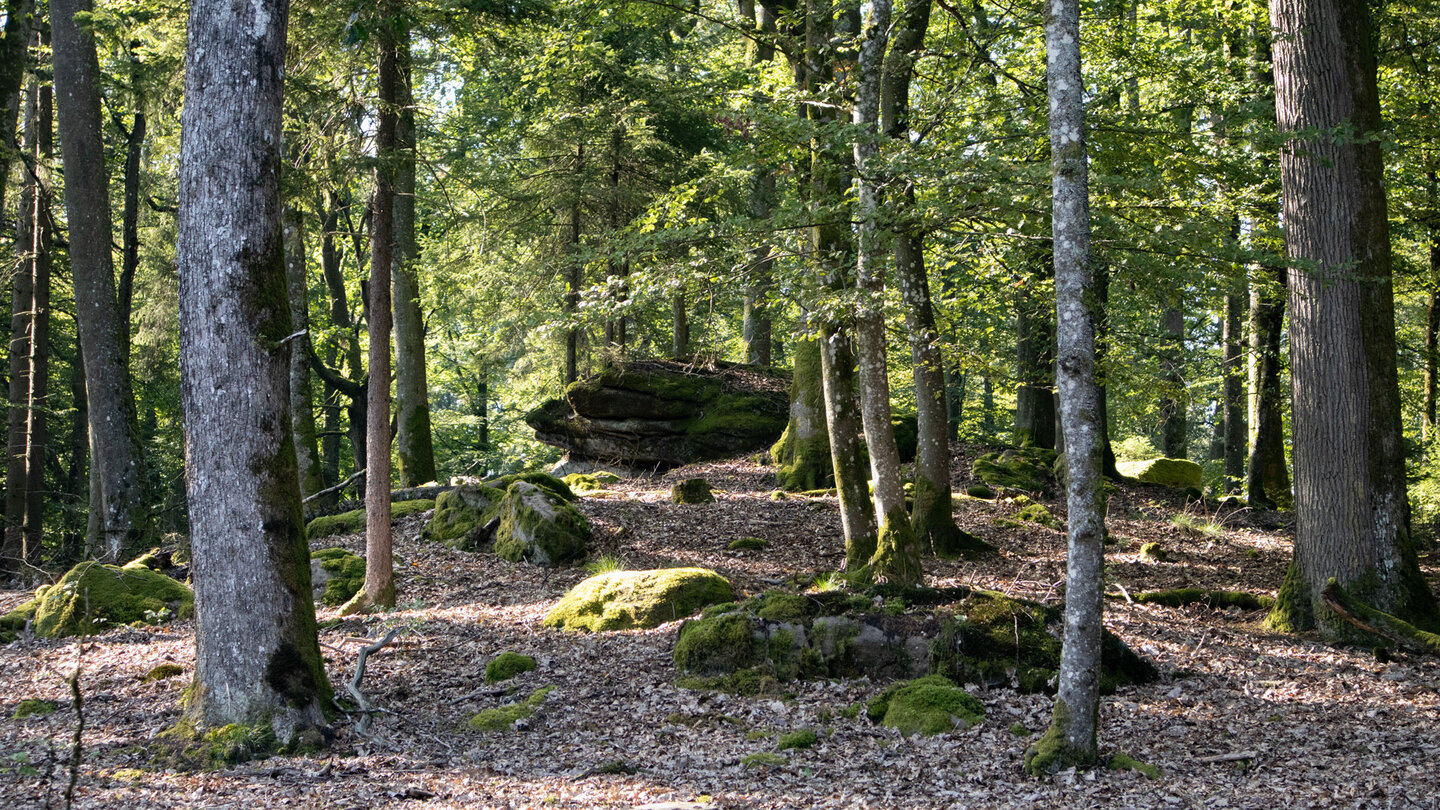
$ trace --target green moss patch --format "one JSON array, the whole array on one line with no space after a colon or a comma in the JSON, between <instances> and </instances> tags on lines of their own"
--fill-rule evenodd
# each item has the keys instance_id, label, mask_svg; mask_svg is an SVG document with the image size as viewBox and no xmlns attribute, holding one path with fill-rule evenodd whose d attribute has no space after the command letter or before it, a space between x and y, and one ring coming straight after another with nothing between
<instances>
[{"instance_id":1,"label":"green moss patch","mask_svg":"<svg viewBox=\"0 0 1440 810\"><path fill-rule=\"evenodd\" d=\"M930 735L968 728L983 722L985 711L979 700L956 686L954 682L941 675L930 675L918 679L894 684L870 703L866 713L872 721L898 730L906 736L918 733Z\"/></svg>"},{"instance_id":2,"label":"green moss patch","mask_svg":"<svg viewBox=\"0 0 1440 810\"><path fill-rule=\"evenodd\" d=\"M1016 490L1034 493L1049 493L1051 489L1051 469L1056 458L1053 451L1026 445L980 456L972 464L972 473L991 488Z\"/></svg>"},{"instance_id":3,"label":"green moss patch","mask_svg":"<svg viewBox=\"0 0 1440 810\"><path fill-rule=\"evenodd\" d=\"M1141 546L1139 553L1141 558L1155 562L1165 562L1168 558L1168 553L1163 546L1156 542L1147 542Z\"/></svg>"},{"instance_id":4,"label":"green moss patch","mask_svg":"<svg viewBox=\"0 0 1440 810\"><path fill-rule=\"evenodd\" d=\"M485 530L491 526L498 512L505 490L490 485L463 485L439 495L435 502L435 513L420 535L425 540L444 543L462 551L474 551L491 539Z\"/></svg>"},{"instance_id":5,"label":"green moss patch","mask_svg":"<svg viewBox=\"0 0 1440 810\"><path fill-rule=\"evenodd\" d=\"M1185 459L1153 458L1147 460L1117 463L1117 470L1124 476L1136 479L1144 483L1156 484L1179 489L1199 489L1203 484L1203 470L1200 464Z\"/></svg>"},{"instance_id":6,"label":"green moss patch","mask_svg":"<svg viewBox=\"0 0 1440 810\"><path fill-rule=\"evenodd\" d=\"M184 618L193 614L193 594L186 585L145 567L125 567L87 562L74 567L37 599L33 612L33 631L41 637L61 637L101 632L116 626L134 623L158 624L174 618Z\"/></svg>"},{"instance_id":7,"label":"green moss patch","mask_svg":"<svg viewBox=\"0 0 1440 810\"><path fill-rule=\"evenodd\" d=\"M818 735L811 729L802 729L790 733L782 734L777 744L778 750L789 750L794 749L798 750L809 749L818 743Z\"/></svg>"},{"instance_id":8,"label":"green moss patch","mask_svg":"<svg viewBox=\"0 0 1440 810\"><path fill-rule=\"evenodd\" d=\"M1123 753L1117 753L1108 760L1107 766L1110 770L1125 771L1133 771L1139 773L1152 780L1157 780L1161 778L1162 774L1161 770L1157 767L1135 759Z\"/></svg>"},{"instance_id":9,"label":"green moss patch","mask_svg":"<svg viewBox=\"0 0 1440 810\"><path fill-rule=\"evenodd\" d=\"M364 508L333 515L318 517L308 523L306 529L308 539L313 540L339 535L363 533L366 526L366 514ZM392 504L392 521L435 508L435 501L426 499L397 501Z\"/></svg>"},{"instance_id":10,"label":"green moss patch","mask_svg":"<svg viewBox=\"0 0 1440 810\"><path fill-rule=\"evenodd\" d=\"M769 546L768 541L758 537L743 537L727 543L727 549L732 550L764 550Z\"/></svg>"},{"instance_id":11,"label":"green moss patch","mask_svg":"<svg viewBox=\"0 0 1440 810\"><path fill-rule=\"evenodd\" d=\"M519 721L527 719L543 704L554 687L548 686L536 690L523 701L505 706L484 710L472 716L466 724L470 730L484 732L500 732L510 730Z\"/></svg>"},{"instance_id":12,"label":"green moss patch","mask_svg":"<svg viewBox=\"0 0 1440 810\"><path fill-rule=\"evenodd\" d=\"M142 679L143 682L153 682L164 680L182 675L185 671L183 666L172 663L163 663L149 670Z\"/></svg>"},{"instance_id":13,"label":"green moss patch","mask_svg":"<svg viewBox=\"0 0 1440 810\"><path fill-rule=\"evenodd\" d=\"M506 681L524 672L534 671L537 667L536 661L532 656L516 653L512 651L504 651L494 658L487 666L485 672L485 680L490 683Z\"/></svg>"},{"instance_id":14,"label":"green moss patch","mask_svg":"<svg viewBox=\"0 0 1440 810\"><path fill-rule=\"evenodd\" d=\"M25 699L18 703L12 715L13 719L23 719L33 716L48 716L57 710L57 704L52 701L40 699Z\"/></svg>"},{"instance_id":15,"label":"green moss patch","mask_svg":"<svg viewBox=\"0 0 1440 810\"><path fill-rule=\"evenodd\" d=\"M568 503L573 503L577 501L578 497L563 480L543 472L526 472L501 476L494 479L485 481L483 485L507 491L515 482L522 481L540 488Z\"/></svg>"},{"instance_id":16,"label":"green moss patch","mask_svg":"<svg viewBox=\"0 0 1440 810\"><path fill-rule=\"evenodd\" d=\"M976 484L968 487L965 492L968 496L979 499L989 500L995 498L995 493L990 487L983 484Z\"/></svg>"},{"instance_id":17,"label":"green moss patch","mask_svg":"<svg viewBox=\"0 0 1440 810\"><path fill-rule=\"evenodd\" d=\"M549 490L525 480L516 480L508 488L498 507L499 524L495 536L495 553L503 559L546 567L559 566L584 558L591 532L588 522L572 504Z\"/></svg>"},{"instance_id":18,"label":"green moss patch","mask_svg":"<svg viewBox=\"0 0 1440 810\"><path fill-rule=\"evenodd\" d=\"M316 601L331 606L342 606L363 587L365 575L365 559L339 547L312 551L311 560L312 584Z\"/></svg>"},{"instance_id":19,"label":"green moss patch","mask_svg":"<svg viewBox=\"0 0 1440 810\"><path fill-rule=\"evenodd\" d=\"M1240 591L1210 590L1195 588L1180 588L1167 590L1143 592L1132 597L1136 602L1174 607L1180 607L1193 604L1204 604L1218 608L1235 607L1251 611L1255 610L1270 609L1274 603L1273 597L1252 594Z\"/></svg>"},{"instance_id":20,"label":"green moss patch","mask_svg":"<svg viewBox=\"0 0 1440 810\"><path fill-rule=\"evenodd\" d=\"M596 575L576 585L547 615L543 622L545 626L574 630L608 631L655 627L665 622L690 616L705 606L732 601L735 594L730 583L713 571L699 568L676 568L641 571L612 571Z\"/></svg>"},{"instance_id":21,"label":"green moss patch","mask_svg":"<svg viewBox=\"0 0 1440 810\"><path fill-rule=\"evenodd\" d=\"M676 483L672 488L672 500L678 504L699 504L710 503L715 500L708 482L702 478L692 478Z\"/></svg>"},{"instance_id":22,"label":"green moss patch","mask_svg":"<svg viewBox=\"0 0 1440 810\"><path fill-rule=\"evenodd\" d=\"M1016 516L1019 520L1036 524L1055 530L1062 530L1062 525L1044 505L1036 503L1031 503L1020 510Z\"/></svg>"},{"instance_id":23,"label":"green moss patch","mask_svg":"<svg viewBox=\"0 0 1440 810\"><path fill-rule=\"evenodd\" d=\"M589 492L607 489L609 485L619 482L622 478L614 473L602 470L592 473L572 473L564 477L564 482L573 492Z\"/></svg>"},{"instance_id":24,"label":"green moss patch","mask_svg":"<svg viewBox=\"0 0 1440 810\"><path fill-rule=\"evenodd\" d=\"M786 757L782 755L770 752L759 752L741 756L740 763L746 768L775 767L785 765L788 761Z\"/></svg>"}]
</instances>

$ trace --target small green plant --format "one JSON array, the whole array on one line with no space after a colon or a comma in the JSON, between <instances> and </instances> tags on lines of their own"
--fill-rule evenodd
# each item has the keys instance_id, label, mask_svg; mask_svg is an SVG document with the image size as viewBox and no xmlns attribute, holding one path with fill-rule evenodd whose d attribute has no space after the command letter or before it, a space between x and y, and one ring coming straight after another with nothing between
<instances>
[{"instance_id":1,"label":"small green plant","mask_svg":"<svg viewBox=\"0 0 1440 810\"><path fill-rule=\"evenodd\" d=\"M781 735L777 745L778 750L799 749L807 749L812 747L819 741L815 731L808 729L802 729L797 731Z\"/></svg>"},{"instance_id":2,"label":"small green plant","mask_svg":"<svg viewBox=\"0 0 1440 810\"><path fill-rule=\"evenodd\" d=\"M843 572L826 572L817 576L814 581L812 588L815 592L827 592L843 590L846 586L847 582Z\"/></svg>"},{"instance_id":3,"label":"small green plant","mask_svg":"<svg viewBox=\"0 0 1440 810\"><path fill-rule=\"evenodd\" d=\"M854 720L858 717L863 707L862 703L857 702L849 705L839 710L839 714L842 718Z\"/></svg>"},{"instance_id":4,"label":"small green plant","mask_svg":"<svg viewBox=\"0 0 1440 810\"><path fill-rule=\"evenodd\" d=\"M1134 436L1113 444L1113 450L1118 460L1124 461L1146 460L1162 456L1161 454L1148 437Z\"/></svg>"},{"instance_id":5,"label":"small green plant","mask_svg":"<svg viewBox=\"0 0 1440 810\"><path fill-rule=\"evenodd\" d=\"M1018 722L1013 724L1009 727L1009 731L1016 736L1021 737L1026 737L1031 736L1032 732L1028 727L1021 723Z\"/></svg>"},{"instance_id":6,"label":"small green plant","mask_svg":"<svg viewBox=\"0 0 1440 810\"><path fill-rule=\"evenodd\" d=\"M1219 525L1203 518L1195 516L1187 512L1179 512L1172 519L1172 524L1191 533L1213 538L1218 537L1222 534L1223 528Z\"/></svg>"},{"instance_id":7,"label":"small green plant","mask_svg":"<svg viewBox=\"0 0 1440 810\"><path fill-rule=\"evenodd\" d=\"M610 554L602 554L584 563L584 568L589 575L594 576L606 573L626 570L627 565L624 559L616 555Z\"/></svg>"},{"instance_id":8,"label":"small green plant","mask_svg":"<svg viewBox=\"0 0 1440 810\"><path fill-rule=\"evenodd\" d=\"M743 766L752 768L757 767L778 766L786 764L788 762L787 758L782 755L769 752L759 752L743 756L740 761Z\"/></svg>"},{"instance_id":9,"label":"small green plant","mask_svg":"<svg viewBox=\"0 0 1440 810\"><path fill-rule=\"evenodd\" d=\"M26 699L19 702L13 714L13 719L22 719L33 716L46 716L56 711L57 705L52 701L37 699Z\"/></svg>"}]
</instances>

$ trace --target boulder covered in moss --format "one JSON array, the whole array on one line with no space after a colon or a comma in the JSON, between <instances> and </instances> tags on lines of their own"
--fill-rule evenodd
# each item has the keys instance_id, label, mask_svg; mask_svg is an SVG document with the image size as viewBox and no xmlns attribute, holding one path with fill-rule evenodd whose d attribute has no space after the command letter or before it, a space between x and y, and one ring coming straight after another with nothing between
<instances>
[{"instance_id":1,"label":"boulder covered in moss","mask_svg":"<svg viewBox=\"0 0 1440 810\"><path fill-rule=\"evenodd\" d=\"M1204 473L1200 464L1185 459L1155 458L1141 461L1117 462L1117 469L1122 475L1136 479L1143 483L1156 484L1178 489L1200 489Z\"/></svg>"},{"instance_id":2,"label":"boulder covered in moss","mask_svg":"<svg viewBox=\"0 0 1440 810\"><path fill-rule=\"evenodd\" d=\"M366 567L364 558L340 548L330 548L314 551L311 555L311 581L315 601L331 606L342 606L363 587Z\"/></svg>"},{"instance_id":3,"label":"boulder covered in moss","mask_svg":"<svg viewBox=\"0 0 1440 810\"><path fill-rule=\"evenodd\" d=\"M688 617L704 607L734 600L734 591L729 581L712 571L700 568L673 568L642 571L611 571L591 577L573 587L547 615L543 622L545 626L574 630L605 631L651 628L675 619Z\"/></svg>"},{"instance_id":4,"label":"boulder covered in moss","mask_svg":"<svg viewBox=\"0 0 1440 810\"><path fill-rule=\"evenodd\" d=\"M1052 469L1057 456L1053 450L1025 445L979 456L972 464L972 473L991 489L1010 490L1049 495L1053 489Z\"/></svg>"},{"instance_id":5,"label":"boulder covered in moss","mask_svg":"<svg viewBox=\"0 0 1440 810\"><path fill-rule=\"evenodd\" d=\"M524 672L534 671L537 667L537 663L534 657L510 651L504 651L490 661L485 670L485 679L487 683L494 683L506 681Z\"/></svg>"},{"instance_id":6,"label":"boulder covered in moss","mask_svg":"<svg viewBox=\"0 0 1440 810\"><path fill-rule=\"evenodd\" d=\"M698 461L726 458L767 448L783 433L788 417L788 379L780 374L737 364L695 365L669 361L651 360L612 366L599 375L570 384L563 399L549 400L524 416L539 441L566 449L571 460L588 460L622 464L629 467L672 467Z\"/></svg>"},{"instance_id":7,"label":"boulder covered in moss","mask_svg":"<svg viewBox=\"0 0 1440 810\"><path fill-rule=\"evenodd\" d=\"M510 562L525 562L544 567L556 567L585 557L592 531L587 520L571 503L551 491L524 480L517 480L508 487L496 510L499 521L495 530L495 553Z\"/></svg>"},{"instance_id":8,"label":"boulder covered in moss","mask_svg":"<svg viewBox=\"0 0 1440 810\"><path fill-rule=\"evenodd\" d=\"M363 508L334 515L321 516L310 521L306 526L307 538L314 540L338 535L364 533L366 525L366 513ZM426 511L435 507L435 501L426 499L417 499L396 502L392 504L392 521L411 515Z\"/></svg>"},{"instance_id":9,"label":"boulder covered in moss","mask_svg":"<svg viewBox=\"0 0 1440 810\"><path fill-rule=\"evenodd\" d=\"M685 682L742 690L747 683L833 677L913 678L936 673L957 682L1030 691L1052 691L1060 662L1062 609L1010 598L994 592L963 588L933 589L878 586L862 593L828 592L804 594L769 593L735 604L717 606L681 626L673 655L680 674L701 680ZM1107 630L1102 641L1102 689L1112 691L1119 686L1154 680L1155 668Z\"/></svg>"},{"instance_id":10,"label":"boulder covered in moss","mask_svg":"<svg viewBox=\"0 0 1440 810\"><path fill-rule=\"evenodd\" d=\"M1058 519L1042 504L1030 503L1022 508L1016 515L1017 520L1037 524L1055 530L1061 530L1062 526Z\"/></svg>"},{"instance_id":11,"label":"boulder covered in moss","mask_svg":"<svg viewBox=\"0 0 1440 810\"><path fill-rule=\"evenodd\" d=\"M187 618L193 614L193 594L188 586L136 562L124 566L87 562L75 566L54 585L38 589L36 597L0 619L0 629L12 633L29 621L36 636L55 638L96 633L118 626L136 623L157 624L176 618Z\"/></svg>"},{"instance_id":12,"label":"boulder covered in moss","mask_svg":"<svg viewBox=\"0 0 1440 810\"><path fill-rule=\"evenodd\" d=\"M483 484L458 486L436 498L434 515L421 532L422 539L444 543L463 551L475 551L490 541L498 524L497 514L506 489Z\"/></svg>"},{"instance_id":13,"label":"boulder covered in moss","mask_svg":"<svg viewBox=\"0 0 1440 810\"><path fill-rule=\"evenodd\" d=\"M598 470L590 473L572 473L564 476L564 482L574 492L588 492L604 490L610 485L621 481L621 476L606 470Z\"/></svg>"},{"instance_id":14,"label":"boulder covered in moss","mask_svg":"<svg viewBox=\"0 0 1440 810\"><path fill-rule=\"evenodd\" d=\"M681 504L699 504L712 503L715 499L708 483L704 478L692 478L678 482L672 486L671 496L674 503Z\"/></svg>"},{"instance_id":15,"label":"boulder covered in moss","mask_svg":"<svg viewBox=\"0 0 1440 810\"><path fill-rule=\"evenodd\" d=\"M929 675L917 679L893 684L884 692L870 702L867 708L867 716L873 722L896 729L906 736L916 734L931 735L964 729L982 723L985 716L984 707L978 699L958 687L954 682L942 675Z\"/></svg>"}]
</instances>

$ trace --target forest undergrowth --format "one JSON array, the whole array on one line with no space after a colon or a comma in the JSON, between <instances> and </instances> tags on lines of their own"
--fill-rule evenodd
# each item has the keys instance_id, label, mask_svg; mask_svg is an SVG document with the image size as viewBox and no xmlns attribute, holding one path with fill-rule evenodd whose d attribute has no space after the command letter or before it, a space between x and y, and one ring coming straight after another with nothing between
<instances>
[{"instance_id":1,"label":"forest undergrowth","mask_svg":"<svg viewBox=\"0 0 1440 810\"><path fill-rule=\"evenodd\" d=\"M181 694L193 675L193 624L123 628L79 641L22 639L0 649L0 808L63 807L77 719L68 677L79 663L84 724L73 807L561 808L1314 807L1434 807L1440 784L1433 762L1440 751L1440 661L1367 649L1337 648L1264 629L1264 612L1196 605L1170 607L1133 600L1140 592L1185 587L1274 595L1290 557L1290 515L1190 504L1174 490L1125 484L1109 500L1106 625L1160 667L1159 682L1123 688L1102 702L1101 748L1158 768L1158 779L1133 770L1068 771L1041 781L1023 774L1023 753L1049 720L1051 698L1001 688L973 689L988 714L983 724L961 731L911 739L866 720L864 704L887 685L866 679L784 684L779 692L751 697L678 688L671 656L677 622L651 630L585 635L542 628L540 619L566 590L588 575L582 567L542 570L419 540L427 513L402 518L395 534L400 608L377 616L339 620L333 608L320 608L321 642L331 680L343 695L361 650L396 629L395 641L369 656L360 689L378 710L364 735L351 715L337 718L335 744L314 756L278 756L218 770L187 772L156 764L153 742L179 718ZM626 480L580 503L596 532L591 556L617 559L630 569L696 564L719 571L744 593L756 593L833 571L844 558L835 498L775 497L769 469L735 460ZM973 585L1054 603L1063 578L1064 534L1013 518L1022 508L1009 500L957 500L960 526L998 547L997 553L974 561L925 560L928 585ZM468 718L554 686L520 729L487 734L466 729ZM506 650L535 657L537 667L501 684L485 683L485 665ZM697 475L710 480L716 503L684 506L669 502L670 484ZM955 491L966 491L973 447L955 458ZM360 552L364 537L352 534L320 542ZM54 711L14 717L26 701L48 701ZM762 537L764 549L729 549L741 537ZM1434 554L1421 559L1433 587L1440 572ZM3 590L0 613L29 595ZM145 680L165 663L177 676ZM781 747L808 734L811 747ZM1043 501L1063 521L1063 502ZM1161 555L1140 553L1153 542Z\"/></svg>"}]
</instances>

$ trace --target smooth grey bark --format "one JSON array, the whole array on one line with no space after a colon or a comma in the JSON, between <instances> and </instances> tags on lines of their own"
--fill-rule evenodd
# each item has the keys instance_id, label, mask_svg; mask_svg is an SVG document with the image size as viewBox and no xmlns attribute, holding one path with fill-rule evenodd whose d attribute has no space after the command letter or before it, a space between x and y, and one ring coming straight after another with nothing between
<instances>
[{"instance_id":1,"label":"smooth grey bark","mask_svg":"<svg viewBox=\"0 0 1440 810\"><path fill-rule=\"evenodd\" d=\"M126 141L126 155L123 178L122 237L122 260L117 285L117 296L123 340L123 351L127 364L131 354L129 327L132 314L134 281L139 262L139 236L138 232L141 162L147 130L147 119L140 107L143 100L136 98L136 109L131 128L124 133Z\"/></svg>"},{"instance_id":2,"label":"smooth grey bark","mask_svg":"<svg viewBox=\"0 0 1440 810\"><path fill-rule=\"evenodd\" d=\"M1184 356L1184 311L1179 305L1165 308L1161 318L1165 341L1159 355L1161 377L1164 382L1164 391L1159 404L1160 417L1161 453L1168 458L1186 458L1188 451L1188 399L1183 372Z\"/></svg>"},{"instance_id":3,"label":"smooth grey bark","mask_svg":"<svg viewBox=\"0 0 1440 810\"><path fill-rule=\"evenodd\" d=\"M186 718L200 729L236 724L270 728L280 743L320 744L330 691L319 649L288 402L292 325L287 297L279 183L287 0L260 0L242 5L225 0L194 0L190 8L179 186L178 253L180 284L181 368L196 615L196 675Z\"/></svg>"},{"instance_id":4,"label":"smooth grey bark","mask_svg":"<svg viewBox=\"0 0 1440 810\"><path fill-rule=\"evenodd\" d=\"M1280 155L1286 250L1292 265L1289 290L1297 531L1293 559L1269 620L1276 628L1300 630L1316 627L1328 638L1349 638L1355 632L1327 607L1321 593L1331 579L1353 597L1377 609L1429 627L1440 623L1434 597L1420 572L1410 532L1396 360L1390 241L1380 141L1371 136L1382 131L1372 13L1366 0L1276 0L1271 5L1277 116L1281 133L1290 140ZM1314 136L1341 127L1358 137Z\"/></svg>"},{"instance_id":5,"label":"smooth grey bark","mask_svg":"<svg viewBox=\"0 0 1440 810\"><path fill-rule=\"evenodd\" d=\"M1422 415L1422 440L1427 446L1427 455L1429 454L1428 445L1435 435L1437 403L1440 398L1440 294L1432 288L1428 295L1424 353L1425 361L1424 392ZM1440 229L1432 226L1430 230L1429 263L1431 286L1440 283Z\"/></svg>"},{"instance_id":6,"label":"smooth grey bark","mask_svg":"<svg viewBox=\"0 0 1440 810\"><path fill-rule=\"evenodd\" d=\"M120 318L111 245L111 219L108 176L100 125L99 70L93 34L75 16L92 11L91 0L55 0L51 3L55 90L57 98L59 136L65 171L65 195L69 226L68 239L81 344L84 353L93 455L92 465L99 478L100 499L90 507L99 511L99 537L86 538L95 556L115 560L143 550L150 521L144 502L144 483L133 394L124 351L126 326Z\"/></svg>"},{"instance_id":7,"label":"smooth grey bark","mask_svg":"<svg viewBox=\"0 0 1440 810\"><path fill-rule=\"evenodd\" d=\"M688 313L688 305L684 291L672 295L672 326L671 357L682 358L687 356L689 352L690 332Z\"/></svg>"},{"instance_id":8,"label":"smooth grey bark","mask_svg":"<svg viewBox=\"0 0 1440 810\"><path fill-rule=\"evenodd\" d=\"M290 415L302 500L325 488L322 465L318 446L311 375L308 359L310 349L308 289L304 219L299 207L286 206L283 221L288 299L296 345L290 356L289 367Z\"/></svg>"},{"instance_id":9,"label":"smooth grey bark","mask_svg":"<svg viewBox=\"0 0 1440 810\"><path fill-rule=\"evenodd\" d=\"M858 64L859 79L852 119L856 127L853 143L858 224L857 275L859 293L855 314L855 340L860 388L860 408L871 467L877 529L877 549L871 564L875 580L905 585L919 584L923 579L919 546L909 522L901 474L899 455L891 421L884 311L884 273L883 242L879 223L882 179L878 161L880 95L892 13L891 0L870 0L861 29Z\"/></svg>"},{"instance_id":10,"label":"smooth grey bark","mask_svg":"<svg viewBox=\"0 0 1440 810\"><path fill-rule=\"evenodd\" d=\"M365 491L366 535L366 568L363 588L340 609L343 616L395 605L392 544L390 394L392 321L391 272L394 260L394 211L400 71L398 30L404 0L383 0L378 7L378 86L375 188L372 208L368 310L369 335L366 440L367 456Z\"/></svg>"},{"instance_id":11,"label":"smooth grey bark","mask_svg":"<svg viewBox=\"0 0 1440 810\"><path fill-rule=\"evenodd\" d=\"M396 447L399 465L398 476L402 487L419 486L434 480L436 475L426 364L425 328L420 305L420 283L416 263L418 252L416 237L416 181L417 147L416 110L412 86L413 76L410 29L407 22L396 21L397 32L398 86L397 155L393 201L394 213L394 260L392 269L395 361Z\"/></svg>"},{"instance_id":12,"label":"smooth grey bark","mask_svg":"<svg viewBox=\"0 0 1440 810\"><path fill-rule=\"evenodd\" d=\"M1066 767L1094 765L1098 757L1097 741L1102 627L1104 496L1100 485L1102 456L1099 397L1096 381L1093 279L1090 264L1090 222L1078 0L1049 0L1045 20L1050 141L1052 150L1053 226L1057 323L1057 386L1067 448L1067 502L1068 546L1063 647L1053 719L1045 736L1026 753L1026 768L1033 774L1053 773Z\"/></svg>"}]
</instances>

